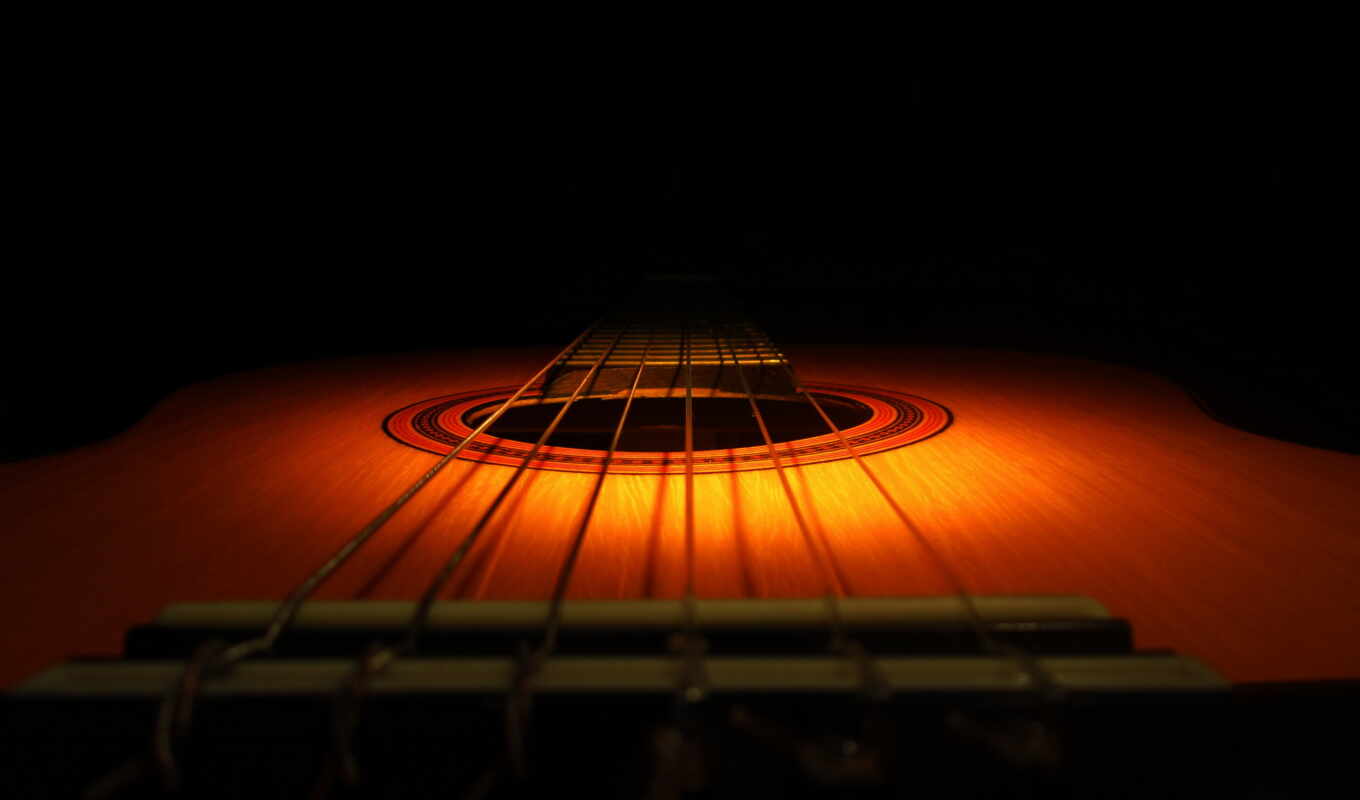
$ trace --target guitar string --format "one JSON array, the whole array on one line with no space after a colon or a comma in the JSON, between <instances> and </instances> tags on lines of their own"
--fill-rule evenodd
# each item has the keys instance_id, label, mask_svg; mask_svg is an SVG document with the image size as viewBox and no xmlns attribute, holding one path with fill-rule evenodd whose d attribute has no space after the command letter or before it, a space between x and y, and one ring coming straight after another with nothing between
<instances>
[{"instance_id":1,"label":"guitar string","mask_svg":"<svg viewBox=\"0 0 1360 800\"><path fill-rule=\"evenodd\" d=\"M611 465L616 453L644 371L655 334L654 330L638 361L624 405L614 431L600 471L595 482L582 519L575 534L568 557L559 574L552 597L549 616L549 622L541 648L546 656L555 648L556 640L561 621L561 607L591 520Z\"/></svg>"},{"instance_id":2,"label":"guitar string","mask_svg":"<svg viewBox=\"0 0 1360 800\"><path fill-rule=\"evenodd\" d=\"M678 765L686 762L685 753L693 749L697 740L696 727L699 721L692 712L693 707L707 696L708 680L703 661L708 643L699 631L695 585L695 557L693 403L693 357L694 319L686 317L681 332L681 355L677 359L677 372L682 369L685 375L685 388L683 413L685 457L684 466L684 582L680 631L670 637L670 647L680 662L672 716L673 732L682 737L680 747L659 747L657 755ZM695 763L689 762L688 768L668 769L658 767L646 797L678 797L693 787L681 775L695 771Z\"/></svg>"},{"instance_id":3,"label":"guitar string","mask_svg":"<svg viewBox=\"0 0 1360 800\"><path fill-rule=\"evenodd\" d=\"M728 346L732 351L735 369L769 454L771 461L803 539L821 576L832 635L831 648L851 660L859 671L862 687L871 698L879 698L885 694L886 683L866 648L848 633L840 598L847 593L847 586L827 542L814 535L801 510L760 408L732 342L729 325L723 327L728 333ZM763 367L765 358L761 355L757 361Z\"/></svg>"},{"instance_id":4,"label":"guitar string","mask_svg":"<svg viewBox=\"0 0 1360 800\"><path fill-rule=\"evenodd\" d=\"M590 495L562 566L559 570L550 601L543 637L538 647L521 658L506 704L506 735L511 764L517 774L524 775L526 765L523 747L532 682L556 648L562 620L562 609L590 524L634 401L655 336L654 329L638 360L627 396Z\"/></svg>"},{"instance_id":5,"label":"guitar string","mask_svg":"<svg viewBox=\"0 0 1360 800\"><path fill-rule=\"evenodd\" d=\"M806 399L852 459L865 474L907 530L929 556L951 587L964 609L968 624L984 649L1009 656L1015 660L1041 697L1052 697L1059 691L1053 678L1046 672L1032 655L1022 648L1000 642L989 632L974 598L958 574L888 490L879 477L863 459L840 427L833 421L813 394L803 385L786 358L777 360L797 392Z\"/></svg>"},{"instance_id":6,"label":"guitar string","mask_svg":"<svg viewBox=\"0 0 1360 800\"><path fill-rule=\"evenodd\" d=\"M783 469L783 461L779 456L766 422L747 377L739 355L732 344L731 327L724 324L725 338L732 357L736 375L749 404L758 429L764 442L798 528L821 573L823 585L831 595L843 596L848 593L848 582L823 541L818 540L796 501L796 496ZM758 355L757 362L764 367L764 355Z\"/></svg>"},{"instance_id":7,"label":"guitar string","mask_svg":"<svg viewBox=\"0 0 1360 800\"><path fill-rule=\"evenodd\" d=\"M599 325L598 321L590 326L524 383L490 415L465 437L457 446L444 456L347 542L324 564L298 586L283 603L264 635L229 648L222 654L222 660L229 664L255 653L269 650L278 638L291 623L308 597L402 508L414 496L495 422L557 363L566 358L583 344Z\"/></svg>"},{"instance_id":8,"label":"guitar string","mask_svg":"<svg viewBox=\"0 0 1360 800\"><path fill-rule=\"evenodd\" d=\"M180 675L168 686L160 704L152 737L151 760L169 785L174 783L177 772L173 754L173 739L186 734L194 700L203 677L223 672L248 657L271 650L279 638L289 629L309 597L383 527L388 521L551 369L578 349L600 325L598 319L530 377L506 400L461 442L432 466L289 593L276 611L263 634L228 647L202 647L187 661ZM90 784L102 794L118 791L127 781L139 779L143 771L142 760L139 756Z\"/></svg>"},{"instance_id":9,"label":"guitar string","mask_svg":"<svg viewBox=\"0 0 1360 800\"><path fill-rule=\"evenodd\" d=\"M358 723L359 704L372 678L387 668L400 657L417 651L420 639L428 624L429 615L438 596L513 489L539 451L553 435L570 409L595 378L627 330L626 326L621 328L580 381L512 474L472 528L446 560L427 587L411 616L404 639L396 646L373 645L361 654L351 675L335 694L332 733L339 770L349 784L357 781L357 769L350 744ZM330 774L327 770L319 780L329 780Z\"/></svg>"},{"instance_id":10,"label":"guitar string","mask_svg":"<svg viewBox=\"0 0 1360 800\"><path fill-rule=\"evenodd\" d=\"M692 630L696 621L695 604L695 518L694 475L693 350L693 332L691 322L687 319L684 329L684 357L685 379L684 414L684 444L685 448L684 495L685 582L684 589L686 625Z\"/></svg>"},{"instance_id":11,"label":"guitar string","mask_svg":"<svg viewBox=\"0 0 1360 800\"><path fill-rule=\"evenodd\" d=\"M682 627L679 640L674 643L674 649L682 656L682 670L678 690L681 703L694 703L705 695L707 681L701 656L707 648L705 641L699 633L695 581L696 536L695 525L693 377L693 331L692 320L686 319L683 332L685 381L684 420L685 467L684 474L684 555L685 578Z\"/></svg>"},{"instance_id":12,"label":"guitar string","mask_svg":"<svg viewBox=\"0 0 1360 800\"><path fill-rule=\"evenodd\" d=\"M290 594L264 635L226 649L214 659L213 667L220 669L250 655L268 650L293 620L306 598L473 440L493 424L534 382L581 344L594 329L592 325L563 350L555 359L535 374L453 450L445 456ZM793 381L797 391L806 398L887 501L901 521L931 555L953 583L981 639L989 639L974 603L957 577L857 453L844 434L782 359L776 359ZM544 641L537 652L539 663L555 646L561 606L591 516L615 451L648 354L645 348L623 411L585 515L555 589ZM685 406L686 474L686 620L693 622L693 470L692 349L687 340L685 368L687 376ZM727 342L740 378L801 532L815 558L819 552L794 498L768 430L731 339ZM428 612L438 592L507 492L500 496L423 597L408 637L412 650L427 621ZM826 563L819 563L832 605L833 623L844 629L837 598L845 584L824 541ZM509 484L514 483L556 425L624 334L620 332L522 463ZM764 345L747 336L746 340L754 343L764 366Z\"/></svg>"},{"instance_id":13,"label":"guitar string","mask_svg":"<svg viewBox=\"0 0 1360 800\"><path fill-rule=\"evenodd\" d=\"M575 388L551 422L518 466L514 474L483 514L474 528L450 557L422 597L419 607L419 628L413 626L408 636L412 651L428 620L428 613L439 593L462 561L518 481L523 476L534 457L556 431L562 420L587 388L592 386L597 376L608 360L614 349L623 338L627 330L626 325L618 333Z\"/></svg>"},{"instance_id":14,"label":"guitar string","mask_svg":"<svg viewBox=\"0 0 1360 800\"><path fill-rule=\"evenodd\" d=\"M498 419L540 376L579 346L595 326L583 332L551 362L532 377L453 450L443 458L291 594L265 634L222 651L213 665L217 669L269 648L285 630L309 595L474 439ZM826 541L818 544L797 504L767 426L730 336L728 343L738 375L804 540L821 570L834 625L844 641L844 622L838 598L845 592L845 582ZM533 658L539 667L555 647L562 603L593 511L635 395L649 350L643 350L625 406L566 563L559 573L543 641ZM801 384L786 361L776 358L801 394L805 397L892 508L896 515L939 565L956 589L981 639L989 639L973 601L958 578L882 484L817 400ZM620 332L522 463L509 484L423 596L407 639L412 650L428 620L428 612L438 593L508 491L556 425L624 334ZM694 521L693 515L693 387L691 343L686 339L685 462L686 622L693 624ZM763 367L765 345L747 335L744 340L753 344Z\"/></svg>"}]
</instances>

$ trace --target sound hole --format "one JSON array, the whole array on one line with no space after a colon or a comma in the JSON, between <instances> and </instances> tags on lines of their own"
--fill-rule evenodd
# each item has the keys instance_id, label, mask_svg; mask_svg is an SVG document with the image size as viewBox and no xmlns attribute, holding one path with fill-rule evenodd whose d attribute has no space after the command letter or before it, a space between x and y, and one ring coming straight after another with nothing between
<instances>
[{"instance_id":1,"label":"sound hole","mask_svg":"<svg viewBox=\"0 0 1360 800\"><path fill-rule=\"evenodd\" d=\"M765 444L747 398L695 397L694 403L694 449L713 450L759 446ZM618 448L623 451L684 451L684 398L635 397ZM606 451L624 406L624 399L580 399L570 408L547 445L553 446ZM779 399L763 398L756 400L773 440L777 443L825 435L831 431L805 398ZM561 408L560 402L542 402L510 408L488 431L491 436L523 442L535 442ZM841 398L817 395L822 407L841 430L864 424L873 414L867 406ZM468 411L463 420L473 428L497 407L495 403Z\"/></svg>"}]
</instances>

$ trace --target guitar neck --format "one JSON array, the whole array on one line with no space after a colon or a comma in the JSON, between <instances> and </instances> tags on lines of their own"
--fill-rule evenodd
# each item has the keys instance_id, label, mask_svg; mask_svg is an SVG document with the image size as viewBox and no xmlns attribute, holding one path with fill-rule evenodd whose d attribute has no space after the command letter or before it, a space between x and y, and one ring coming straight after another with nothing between
<instances>
[{"instance_id":1,"label":"guitar neck","mask_svg":"<svg viewBox=\"0 0 1360 800\"><path fill-rule=\"evenodd\" d=\"M679 320L658 315L633 314L627 317L613 317L591 330L576 349L561 358L546 380L544 396L561 397L570 395L585 381L585 396L606 397L626 391L637 377L639 391L644 395L682 396L688 385L696 396L745 396L747 386L758 395L790 396L796 392L787 358L758 326L740 319Z\"/></svg>"},{"instance_id":2,"label":"guitar neck","mask_svg":"<svg viewBox=\"0 0 1360 800\"><path fill-rule=\"evenodd\" d=\"M641 396L682 396L688 386L695 396L745 396L748 390L758 395L786 397L796 392L787 358L759 326L744 315L738 302L711 276L696 274L654 274L647 277L621 307L597 324L573 351L562 357L545 382L544 397L565 397L582 387L586 397L606 397L626 391L638 377L637 387ZM593 368L597 373L582 386Z\"/></svg>"}]
</instances>

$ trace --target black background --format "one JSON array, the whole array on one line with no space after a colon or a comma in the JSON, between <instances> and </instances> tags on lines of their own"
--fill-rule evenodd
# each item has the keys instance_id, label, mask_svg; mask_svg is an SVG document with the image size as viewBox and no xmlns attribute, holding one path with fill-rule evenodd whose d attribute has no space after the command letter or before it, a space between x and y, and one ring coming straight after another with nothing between
<instances>
[{"instance_id":1,"label":"black background","mask_svg":"<svg viewBox=\"0 0 1360 800\"><path fill-rule=\"evenodd\" d=\"M126 52L105 69L82 68L42 96L33 145L18 158L36 176L24 195L5 299L10 363L1 453L9 460L58 451L123 430L178 385L237 370L320 357L474 345L561 344L622 298L645 272L700 271L724 277L777 342L939 343L1067 352L1152 368L1193 389L1221 418L1254 431L1320 446L1360 452L1351 365L1350 245L1342 242L1344 211L1332 192L1334 166L1322 150L1324 96L1310 74L1264 61L1158 70L1144 66L1037 71L1003 66L918 71L881 63L870 71L832 74L773 65L737 75L657 78L616 62L588 76L542 64L513 75L502 65L442 72L399 65L377 70L328 62L247 66L249 59L197 62L192 69Z\"/></svg>"}]
</instances>

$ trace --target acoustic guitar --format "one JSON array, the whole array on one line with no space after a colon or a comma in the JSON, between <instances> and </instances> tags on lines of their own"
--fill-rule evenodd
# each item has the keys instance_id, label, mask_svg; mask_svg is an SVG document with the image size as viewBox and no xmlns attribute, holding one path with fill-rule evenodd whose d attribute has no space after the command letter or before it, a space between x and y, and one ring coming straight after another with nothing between
<instances>
[{"instance_id":1,"label":"acoustic guitar","mask_svg":"<svg viewBox=\"0 0 1360 800\"><path fill-rule=\"evenodd\" d=\"M684 276L658 280L637 304L592 326L560 351L485 349L315 362L230 375L178 391L128 432L80 450L0 467L0 500L7 520L1 591L9 609L3 669L7 778L26 792L110 797L175 789L196 796L540 792L572 781L620 797L947 788L964 795L1050 783L1088 788L1126 770L1129 750L1163 747L1137 768L1165 779L1239 717L1227 709L1243 687L1359 677L1360 458L1265 438L1216 423L1172 382L1134 369L1061 356L968 349L809 346L786 354L750 321L712 301L708 283Z\"/></svg>"}]
</instances>

